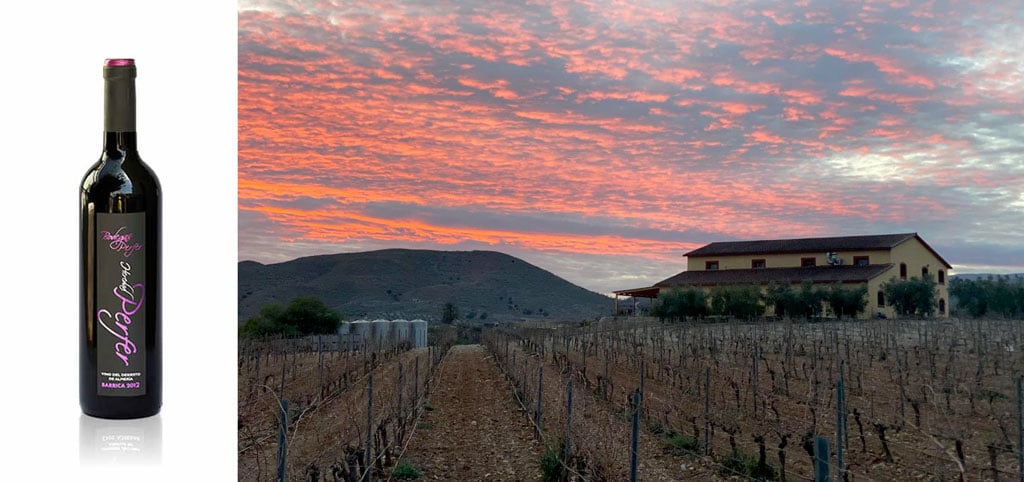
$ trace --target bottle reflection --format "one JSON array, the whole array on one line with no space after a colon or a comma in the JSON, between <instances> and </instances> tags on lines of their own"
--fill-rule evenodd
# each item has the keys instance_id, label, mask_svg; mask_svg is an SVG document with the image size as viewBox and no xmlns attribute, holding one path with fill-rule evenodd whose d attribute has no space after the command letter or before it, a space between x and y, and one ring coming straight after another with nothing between
<instances>
[{"instance_id":1,"label":"bottle reflection","mask_svg":"<svg viewBox=\"0 0 1024 482\"><path fill-rule=\"evenodd\" d=\"M161 429L161 415L157 415L140 419L124 420L110 420L91 417L83 414L80 418L80 464L85 466L122 465L151 465L160 463L162 438Z\"/></svg>"}]
</instances>

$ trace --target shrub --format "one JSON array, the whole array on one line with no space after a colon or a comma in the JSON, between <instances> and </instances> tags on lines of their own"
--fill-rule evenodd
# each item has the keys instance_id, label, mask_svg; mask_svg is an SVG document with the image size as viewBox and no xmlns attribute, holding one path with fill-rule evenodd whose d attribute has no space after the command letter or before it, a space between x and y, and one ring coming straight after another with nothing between
<instances>
[{"instance_id":1,"label":"shrub","mask_svg":"<svg viewBox=\"0 0 1024 482\"><path fill-rule=\"evenodd\" d=\"M414 480L422 477L422 473L416 467L406 460L402 460L392 472L391 477L400 480Z\"/></svg>"}]
</instances>

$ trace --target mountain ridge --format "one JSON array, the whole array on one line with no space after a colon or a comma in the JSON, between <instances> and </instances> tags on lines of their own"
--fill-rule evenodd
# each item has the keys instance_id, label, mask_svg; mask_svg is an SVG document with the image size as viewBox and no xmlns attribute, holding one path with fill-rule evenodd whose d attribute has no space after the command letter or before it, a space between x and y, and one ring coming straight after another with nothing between
<instances>
[{"instance_id":1,"label":"mountain ridge","mask_svg":"<svg viewBox=\"0 0 1024 482\"><path fill-rule=\"evenodd\" d=\"M284 305L297 296L316 296L341 313L346 321L361 318L422 318L431 321L439 320L445 303L452 302L459 310L462 318L474 321L504 321L524 319L577 320L604 316L612 311L613 301L608 297L573 284L548 271L505 253L484 250L454 251L391 248L373 251L307 256L279 263L266 264L248 260L238 262L238 312L239 323L256 314L263 305L274 303Z\"/></svg>"}]
</instances>

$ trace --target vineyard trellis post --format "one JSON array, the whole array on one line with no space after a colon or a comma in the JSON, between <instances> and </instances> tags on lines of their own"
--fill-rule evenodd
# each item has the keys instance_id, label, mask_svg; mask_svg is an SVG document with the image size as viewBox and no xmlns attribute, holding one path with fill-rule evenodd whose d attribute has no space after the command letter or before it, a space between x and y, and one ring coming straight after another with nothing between
<instances>
[{"instance_id":1,"label":"vineyard trellis post","mask_svg":"<svg viewBox=\"0 0 1024 482\"><path fill-rule=\"evenodd\" d=\"M1017 427L1018 431L1017 435L1018 467L1018 482L1024 482L1024 390L1022 390L1022 376L1018 374L1016 382L1017 412Z\"/></svg>"},{"instance_id":2,"label":"vineyard trellis post","mask_svg":"<svg viewBox=\"0 0 1024 482\"><path fill-rule=\"evenodd\" d=\"M830 455L828 439L818 435L815 440L814 453L815 460L814 475L815 482L829 482L830 469L829 468L829 459Z\"/></svg>"},{"instance_id":3,"label":"vineyard trellis post","mask_svg":"<svg viewBox=\"0 0 1024 482\"><path fill-rule=\"evenodd\" d=\"M318 366L319 391L321 398L324 396L324 386L323 382L324 376L323 353L322 348L322 335L318 335L317 338Z\"/></svg>"},{"instance_id":4,"label":"vineyard trellis post","mask_svg":"<svg viewBox=\"0 0 1024 482\"><path fill-rule=\"evenodd\" d=\"M373 373L371 372L368 377L367 413L367 437L365 450L366 452L366 474L365 481L372 482L373 470L373 397Z\"/></svg>"},{"instance_id":5,"label":"vineyard trellis post","mask_svg":"<svg viewBox=\"0 0 1024 482\"><path fill-rule=\"evenodd\" d=\"M630 457L630 482L636 482L638 473L638 449L640 404L642 396L638 388L634 393L632 400L633 415L632 420L631 448Z\"/></svg>"},{"instance_id":6,"label":"vineyard trellis post","mask_svg":"<svg viewBox=\"0 0 1024 482\"><path fill-rule=\"evenodd\" d=\"M643 395L645 392L645 380L647 376L646 374L647 370L647 366L646 359L643 359L641 363L640 382L639 390L641 395L640 402L641 404L643 400ZM638 405L637 409L639 410L640 406Z\"/></svg>"},{"instance_id":7,"label":"vineyard trellis post","mask_svg":"<svg viewBox=\"0 0 1024 482\"><path fill-rule=\"evenodd\" d=\"M277 482L284 482L286 474L287 442L288 410L289 402L281 398L280 403L280 424L278 442L278 457Z\"/></svg>"},{"instance_id":8,"label":"vineyard trellis post","mask_svg":"<svg viewBox=\"0 0 1024 482\"><path fill-rule=\"evenodd\" d=\"M906 419L905 406L906 393L904 383L903 363L900 356L900 351L898 347L896 349L896 362L898 373L898 382L900 386L899 401L899 405L901 425L905 424Z\"/></svg>"},{"instance_id":9,"label":"vineyard trellis post","mask_svg":"<svg viewBox=\"0 0 1024 482\"><path fill-rule=\"evenodd\" d=\"M756 420L758 414L758 353L759 343L755 341L752 354L752 380L753 415Z\"/></svg>"},{"instance_id":10,"label":"vineyard trellis post","mask_svg":"<svg viewBox=\"0 0 1024 482\"><path fill-rule=\"evenodd\" d=\"M535 413L535 422L538 439L542 439L541 423L542 411L542 402L543 364L541 364L538 369L538 378L537 401Z\"/></svg>"},{"instance_id":11,"label":"vineyard trellis post","mask_svg":"<svg viewBox=\"0 0 1024 482\"><path fill-rule=\"evenodd\" d=\"M844 473L845 471L843 447L845 438L845 386L842 371L842 361L840 361L840 370L839 379L837 383L836 410L836 446L837 468L837 481L841 480L845 480Z\"/></svg>"},{"instance_id":12,"label":"vineyard trellis post","mask_svg":"<svg viewBox=\"0 0 1024 482\"><path fill-rule=\"evenodd\" d=\"M400 426L404 426L403 407L403 390L404 372L402 360L399 360L398 365L397 395L397 404L398 408L397 413Z\"/></svg>"},{"instance_id":13,"label":"vineyard trellis post","mask_svg":"<svg viewBox=\"0 0 1024 482\"><path fill-rule=\"evenodd\" d=\"M566 464L568 464L572 456L572 442L571 433L573 404L573 381L571 377L567 384L567 417L565 439L565 448L564 459Z\"/></svg>"},{"instance_id":14,"label":"vineyard trellis post","mask_svg":"<svg viewBox=\"0 0 1024 482\"><path fill-rule=\"evenodd\" d=\"M710 366L705 369L705 395L704 418L705 425L704 430L704 455L711 455L710 424Z\"/></svg>"}]
</instances>

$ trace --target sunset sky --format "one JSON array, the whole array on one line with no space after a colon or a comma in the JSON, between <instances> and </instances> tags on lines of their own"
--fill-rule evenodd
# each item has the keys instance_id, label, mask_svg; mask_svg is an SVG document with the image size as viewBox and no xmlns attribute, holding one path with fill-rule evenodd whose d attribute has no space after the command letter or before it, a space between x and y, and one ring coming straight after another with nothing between
<instances>
[{"instance_id":1,"label":"sunset sky","mask_svg":"<svg viewBox=\"0 0 1024 482\"><path fill-rule=\"evenodd\" d=\"M712 241L903 232L917 232L961 272L1024 272L1024 10L1013 2L867 1L730 2L565 0L504 2L242 0L239 5L239 259L274 263L301 256L396 247L457 250L488 249L515 255L599 293L649 285L685 269L684 252Z\"/></svg>"}]
</instances>

